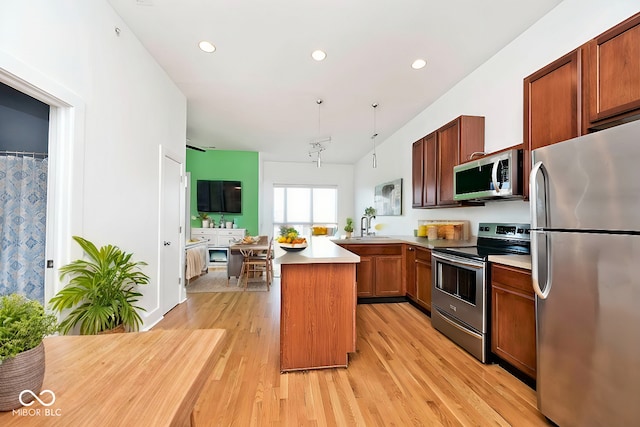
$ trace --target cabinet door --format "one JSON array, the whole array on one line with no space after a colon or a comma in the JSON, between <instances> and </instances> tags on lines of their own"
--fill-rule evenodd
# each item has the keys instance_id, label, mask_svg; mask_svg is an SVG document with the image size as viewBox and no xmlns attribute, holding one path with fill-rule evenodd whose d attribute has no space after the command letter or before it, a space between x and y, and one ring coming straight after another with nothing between
<instances>
[{"instance_id":1,"label":"cabinet door","mask_svg":"<svg viewBox=\"0 0 640 427\"><path fill-rule=\"evenodd\" d=\"M404 296L405 294L402 275L402 267L403 259L401 255L399 256L378 256L374 257L375 264L374 271L374 292L375 296Z\"/></svg>"},{"instance_id":2,"label":"cabinet door","mask_svg":"<svg viewBox=\"0 0 640 427\"><path fill-rule=\"evenodd\" d=\"M423 249L418 249L416 253L415 269L415 273L417 293L417 302L422 306L431 312L431 293L432 281L431 256L431 251Z\"/></svg>"},{"instance_id":3,"label":"cabinet door","mask_svg":"<svg viewBox=\"0 0 640 427\"><path fill-rule=\"evenodd\" d=\"M492 265L492 324L491 347L493 353L532 378L536 378L535 301L532 289L530 272L510 267Z\"/></svg>"},{"instance_id":4,"label":"cabinet door","mask_svg":"<svg viewBox=\"0 0 640 427\"><path fill-rule=\"evenodd\" d=\"M356 271L357 293L357 297L370 297L374 296L373 287L374 268L373 257L365 256L360 255L360 263L357 264Z\"/></svg>"},{"instance_id":5,"label":"cabinet door","mask_svg":"<svg viewBox=\"0 0 640 427\"><path fill-rule=\"evenodd\" d=\"M437 179L438 183L437 190L437 205L447 205L456 203L453 198L453 167L459 163L459 133L460 127L457 119L437 130L437 146L438 156Z\"/></svg>"},{"instance_id":6,"label":"cabinet door","mask_svg":"<svg viewBox=\"0 0 640 427\"><path fill-rule=\"evenodd\" d=\"M415 272L416 250L415 246L407 245L405 249L405 253L406 289L406 293L411 299L416 300L417 295L416 292L416 276Z\"/></svg>"},{"instance_id":7,"label":"cabinet door","mask_svg":"<svg viewBox=\"0 0 640 427\"><path fill-rule=\"evenodd\" d=\"M524 148L523 189L525 197L528 197L530 162L530 152L535 149L573 138L581 135L581 128L582 110L580 101L581 87L581 50L577 49L548 65L524 79Z\"/></svg>"},{"instance_id":8,"label":"cabinet door","mask_svg":"<svg viewBox=\"0 0 640 427\"><path fill-rule=\"evenodd\" d=\"M460 123L459 137L460 139L459 159L456 165L471 160L474 153L484 153L485 118L482 116L466 116L462 115L457 119Z\"/></svg>"},{"instance_id":9,"label":"cabinet door","mask_svg":"<svg viewBox=\"0 0 640 427\"><path fill-rule=\"evenodd\" d=\"M424 179L423 138L413 143L412 148L412 201L412 207L423 207L423 192Z\"/></svg>"},{"instance_id":10,"label":"cabinet door","mask_svg":"<svg viewBox=\"0 0 640 427\"><path fill-rule=\"evenodd\" d=\"M587 102L589 124L589 128L596 129L608 126L610 122L623 119L633 115L640 116L640 14L636 14L586 44L585 63Z\"/></svg>"},{"instance_id":11,"label":"cabinet door","mask_svg":"<svg viewBox=\"0 0 640 427\"><path fill-rule=\"evenodd\" d=\"M423 206L436 206L437 202L437 180L438 176L437 171L437 142L436 131L424 137L423 150L424 178L423 187Z\"/></svg>"}]
</instances>

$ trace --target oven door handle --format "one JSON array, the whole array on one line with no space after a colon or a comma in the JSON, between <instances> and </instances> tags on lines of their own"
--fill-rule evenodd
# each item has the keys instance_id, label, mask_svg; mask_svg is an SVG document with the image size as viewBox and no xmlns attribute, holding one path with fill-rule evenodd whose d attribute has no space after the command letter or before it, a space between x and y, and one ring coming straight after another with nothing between
<instances>
[{"instance_id":1,"label":"oven door handle","mask_svg":"<svg viewBox=\"0 0 640 427\"><path fill-rule=\"evenodd\" d=\"M452 326L456 328L462 332L466 334L471 335L479 339L482 339L482 335L478 333L467 328L465 328L456 323L450 319L448 314L436 306L434 306L435 309L441 317L444 320Z\"/></svg>"},{"instance_id":2,"label":"oven door handle","mask_svg":"<svg viewBox=\"0 0 640 427\"><path fill-rule=\"evenodd\" d=\"M475 263L464 258L453 255L448 254L445 256L432 252L432 257L441 261L449 263L453 263L471 268L478 269L484 268L484 262L479 262Z\"/></svg>"}]
</instances>

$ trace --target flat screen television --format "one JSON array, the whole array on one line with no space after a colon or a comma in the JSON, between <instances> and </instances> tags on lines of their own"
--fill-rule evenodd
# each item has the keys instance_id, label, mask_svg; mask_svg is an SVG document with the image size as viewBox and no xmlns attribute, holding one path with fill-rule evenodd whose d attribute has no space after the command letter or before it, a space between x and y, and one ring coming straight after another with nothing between
<instances>
[{"instance_id":1,"label":"flat screen television","mask_svg":"<svg viewBox=\"0 0 640 427\"><path fill-rule=\"evenodd\" d=\"M197 208L199 212L222 213L242 213L242 188L241 181L209 180L197 180Z\"/></svg>"}]
</instances>

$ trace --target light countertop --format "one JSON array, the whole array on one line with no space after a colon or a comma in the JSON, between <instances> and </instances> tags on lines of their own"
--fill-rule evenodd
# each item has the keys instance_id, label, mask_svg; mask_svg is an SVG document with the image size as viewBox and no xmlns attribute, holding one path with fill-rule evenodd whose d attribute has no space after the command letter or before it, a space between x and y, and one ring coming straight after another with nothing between
<instances>
[{"instance_id":1,"label":"light countertop","mask_svg":"<svg viewBox=\"0 0 640 427\"><path fill-rule=\"evenodd\" d=\"M208 246L208 242L203 240L197 240L195 241L187 241L185 247L185 249L190 249L199 246Z\"/></svg>"},{"instance_id":2,"label":"light countertop","mask_svg":"<svg viewBox=\"0 0 640 427\"><path fill-rule=\"evenodd\" d=\"M343 245L378 244L396 244L401 243L408 244L412 244L430 249L449 247L471 247L476 246L477 237L473 237L468 240L447 240L443 239L431 240L425 237L403 236L376 236L360 237L356 236L349 239L330 238L334 243Z\"/></svg>"},{"instance_id":3,"label":"light countertop","mask_svg":"<svg viewBox=\"0 0 640 427\"><path fill-rule=\"evenodd\" d=\"M490 255L488 258L489 262L511 266L529 270L531 270L531 255L510 255Z\"/></svg>"},{"instance_id":4,"label":"light countertop","mask_svg":"<svg viewBox=\"0 0 640 427\"><path fill-rule=\"evenodd\" d=\"M336 244L326 237L313 237L308 240L308 246L304 250L296 252L288 252L283 249L276 243L274 243L275 255L275 262L281 264L300 264L329 263L360 263L360 257Z\"/></svg>"},{"instance_id":5,"label":"light countertop","mask_svg":"<svg viewBox=\"0 0 640 427\"><path fill-rule=\"evenodd\" d=\"M355 237L348 239L315 236L309 239L309 244L307 248L298 252L286 252L275 243L275 262L282 264L330 263L359 263L360 257L338 245L398 244L411 244L429 249L449 247L471 247L476 246L477 238L473 237L468 240L447 240L443 239L431 240L424 237L404 236L383 236ZM491 262L529 270L531 270L531 255L509 255L492 255L487 259Z\"/></svg>"}]
</instances>

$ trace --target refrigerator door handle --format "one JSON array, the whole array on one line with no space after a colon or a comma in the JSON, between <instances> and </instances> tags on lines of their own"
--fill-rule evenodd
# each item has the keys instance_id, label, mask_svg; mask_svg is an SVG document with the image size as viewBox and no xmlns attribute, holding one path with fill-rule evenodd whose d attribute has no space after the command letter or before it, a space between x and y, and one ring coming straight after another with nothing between
<instances>
[{"instance_id":1,"label":"refrigerator door handle","mask_svg":"<svg viewBox=\"0 0 640 427\"><path fill-rule=\"evenodd\" d=\"M538 230L541 226L543 228L548 226L548 218L547 195L548 191L546 171L542 162L538 161L533 165L530 175L530 200L531 222L531 234L530 239L532 258L532 282L535 293L542 299L546 299L549 293L551 286L550 279L551 275L550 254L550 242L546 232ZM538 190L538 182L537 180L539 173L542 178L542 197L539 198ZM537 205L540 199L542 206ZM540 208L542 209L542 213L539 218ZM541 260L544 265L539 265Z\"/></svg>"},{"instance_id":2,"label":"refrigerator door handle","mask_svg":"<svg viewBox=\"0 0 640 427\"><path fill-rule=\"evenodd\" d=\"M540 227L547 227L548 223L547 209L546 202L547 186L546 171L542 162L536 162L532 168L530 175L529 188L530 207L531 217L531 229L537 229ZM538 204L538 198L537 177L539 173L543 178L543 193L544 197L542 202L543 216L543 224L538 224L538 213L539 209Z\"/></svg>"},{"instance_id":3,"label":"refrigerator door handle","mask_svg":"<svg viewBox=\"0 0 640 427\"><path fill-rule=\"evenodd\" d=\"M530 240L532 257L532 283L534 291L539 298L544 299L548 297L551 287L551 283L550 242L547 233L536 230L531 230ZM544 282L544 286L540 285L541 281ZM543 240L540 245L539 238ZM539 265L542 259L543 265Z\"/></svg>"},{"instance_id":4,"label":"refrigerator door handle","mask_svg":"<svg viewBox=\"0 0 640 427\"><path fill-rule=\"evenodd\" d=\"M496 193L500 193L500 186L498 182L497 175L497 173L500 161L496 160L493 164L492 169L492 173L491 177L494 190Z\"/></svg>"}]
</instances>

